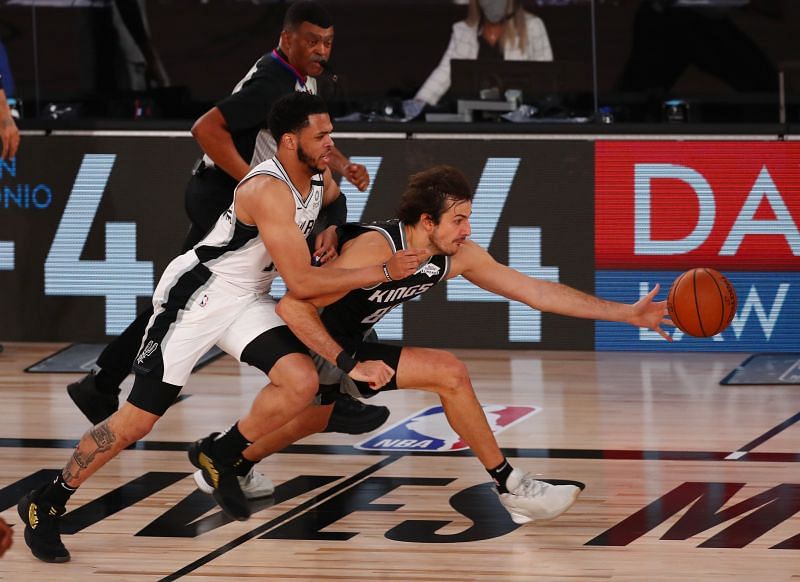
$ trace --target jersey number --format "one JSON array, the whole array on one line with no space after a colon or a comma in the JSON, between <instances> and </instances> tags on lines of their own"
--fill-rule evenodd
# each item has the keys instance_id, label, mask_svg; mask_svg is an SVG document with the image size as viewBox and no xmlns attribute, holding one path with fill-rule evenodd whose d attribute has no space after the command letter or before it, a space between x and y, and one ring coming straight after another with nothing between
<instances>
[{"instance_id":1,"label":"jersey number","mask_svg":"<svg viewBox=\"0 0 800 582\"><path fill-rule=\"evenodd\" d=\"M376 323L387 313L395 306L391 306L383 308L376 311L364 318L361 322L362 323L372 324Z\"/></svg>"}]
</instances>

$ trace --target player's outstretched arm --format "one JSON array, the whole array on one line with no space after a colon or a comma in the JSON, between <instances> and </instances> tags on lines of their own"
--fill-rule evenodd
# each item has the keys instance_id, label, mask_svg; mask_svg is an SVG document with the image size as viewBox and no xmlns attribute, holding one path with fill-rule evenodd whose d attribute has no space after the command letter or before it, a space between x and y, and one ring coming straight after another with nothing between
<instances>
[{"instance_id":1,"label":"player's outstretched arm","mask_svg":"<svg viewBox=\"0 0 800 582\"><path fill-rule=\"evenodd\" d=\"M661 326L672 324L667 317L666 301L653 301L659 290L658 285L644 297L632 305L603 299L562 284L532 278L494 260L491 255L473 242L468 242L454 258L450 276L461 274L477 286L507 298L521 302L540 311L581 318L629 323L634 326L647 328L656 331L666 339L670 340L670 336Z\"/></svg>"},{"instance_id":2,"label":"player's outstretched arm","mask_svg":"<svg viewBox=\"0 0 800 582\"><path fill-rule=\"evenodd\" d=\"M386 271L392 279L403 278L415 272L421 260L427 255L427 251L416 249L398 251L386 263L353 269L331 268L323 272L311 266L310 254L305 241L295 222L295 206L287 185L281 181L265 175L256 175L241 184L236 191L236 214L238 219L247 224L255 224L264 243L273 259L275 266L287 285L297 297L302 298L339 292L372 285L386 280Z\"/></svg>"},{"instance_id":3,"label":"player's outstretched arm","mask_svg":"<svg viewBox=\"0 0 800 582\"><path fill-rule=\"evenodd\" d=\"M666 301L655 302L654 300L660 289L660 285L656 284L652 290L645 296L632 305L633 314L628 322L636 327L643 327L655 331L668 341L673 341L671 336L662 326L664 325L675 326L667 314Z\"/></svg>"}]
</instances>

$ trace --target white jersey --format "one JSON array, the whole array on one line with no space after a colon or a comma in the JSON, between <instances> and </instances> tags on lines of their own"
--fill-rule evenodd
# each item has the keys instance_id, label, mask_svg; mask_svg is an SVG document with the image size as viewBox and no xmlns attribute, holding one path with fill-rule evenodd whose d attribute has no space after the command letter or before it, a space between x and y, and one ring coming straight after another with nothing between
<instances>
[{"instance_id":1,"label":"white jersey","mask_svg":"<svg viewBox=\"0 0 800 582\"><path fill-rule=\"evenodd\" d=\"M208 268L212 274L244 290L259 294L268 292L273 281L278 275L273 259L260 237L256 226L245 224L238 220L235 213L235 204L237 187L232 205L221 215L212 229L187 255L194 255L193 259ZM305 198L295 187L277 158L272 158L261 163L249 172L239 185L256 175L266 174L289 185L295 204L295 221L302 234L306 237L310 234L317 219L323 201L323 174L312 175L310 192Z\"/></svg>"}]
</instances>

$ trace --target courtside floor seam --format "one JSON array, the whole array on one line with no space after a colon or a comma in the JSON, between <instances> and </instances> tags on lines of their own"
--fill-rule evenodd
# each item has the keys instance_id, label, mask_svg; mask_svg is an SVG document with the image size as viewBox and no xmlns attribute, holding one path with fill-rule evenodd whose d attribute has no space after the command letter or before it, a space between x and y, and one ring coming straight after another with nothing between
<instances>
[{"instance_id":1,"label":"courtside floor seam","mask_svg":"<svg viewBox=\"0 0 800 582\"><path fill-rule=\"evenodd\" d=\"M800 453L766 452L754 452L741 448L734 452L726 451L677 451L598 449L560 449L514 448L505 447L501 449L506 456L512 458L542 458L565 459L603 460L676 461L727 461L782 462L800 463ZM472 451L467 450L435 453L416 451L403 452L389 451L368 451L357 449L349 445L317 445L298 444L288 446L277 454L344 455L376 456L397 455L401 456L460 457L473 457ZM66 439L0 438L0 448L15 448L74 449L79 440ZM171 441L150 441L144 440L130 446L127 450L162 451L186 451L191 442ZM800 413L794 416L800 421Z\"/></svg>"}]
</instances>

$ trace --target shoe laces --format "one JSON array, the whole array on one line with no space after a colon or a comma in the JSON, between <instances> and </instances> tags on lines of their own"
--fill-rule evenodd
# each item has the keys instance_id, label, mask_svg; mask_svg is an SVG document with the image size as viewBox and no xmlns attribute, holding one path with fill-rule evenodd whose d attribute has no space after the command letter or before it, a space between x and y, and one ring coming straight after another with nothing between
<instances>
[{"instance_id":1,"label":"shoe laces","mask_svg":"<svg viewBox=\"0 0 800 582\"><path fill-rule=\"evenodd\" d=\"M544 495L549 487L548 483L536 479L530 474L526 473L522 478L514 493L516 495L528 498L536 497Z\"/></svg>"}]
</instances>

